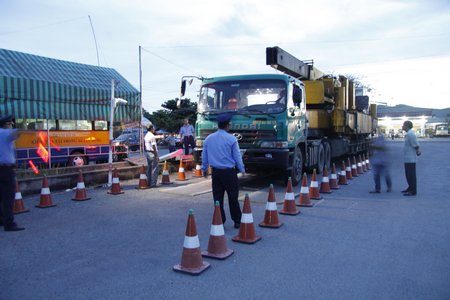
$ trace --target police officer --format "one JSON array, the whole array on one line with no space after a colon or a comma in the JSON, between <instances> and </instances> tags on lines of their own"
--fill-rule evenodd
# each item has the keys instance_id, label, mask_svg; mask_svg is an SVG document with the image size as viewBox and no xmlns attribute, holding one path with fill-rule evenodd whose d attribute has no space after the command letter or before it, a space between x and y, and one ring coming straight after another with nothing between
<instances>
[{"instance_id":1,"label":"police officer","mask_svg":"<svg viewBox=\"0 0 450 300\"><path fill-rule=\"evenodd\" d=\"M202 167L203 173L206 177L209 165L212 169L212 188L214 201L219 201L223 224L226 220L223 205L225 190L227 193L231 218L233 219L235 228L239 228L241 219L241 209L238 201L239 189L237 173L238 171L245 175L245 168L242 159L237 139L232 135L227 132L230 126L231 114L223 114L218 116L217 120L218 124L218 130L214 133L210 134L204 141L202 157Z\"/></svg>"},{"instance_id":2,"label":"police officer","mask_svg":"<svg viewBox=\"0 0 450 300\"><path fill-rule=\"evenodd\" d=\"M13 207L15 198L16 178L15 169L16 165L15 148L15 141L18 137L18 133L17 129L13 129L14 122L12 116L7 116L0 119L0 226L4 226L4 231L17 231L24 230L24 228L17 225L14 221Z\"/></svg>"}]
</instances>

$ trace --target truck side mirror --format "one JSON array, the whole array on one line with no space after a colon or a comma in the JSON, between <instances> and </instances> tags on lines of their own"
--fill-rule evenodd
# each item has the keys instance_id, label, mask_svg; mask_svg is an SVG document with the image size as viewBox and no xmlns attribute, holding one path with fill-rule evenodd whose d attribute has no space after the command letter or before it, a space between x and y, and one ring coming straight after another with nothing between
<instances>
[{"instance_id":1,"label":"truck side mirror","mask_svg":"<svg viewBox=\"0 0 450 300\"><path fill-rule=\"evenodd\" d=\"M294 85L293 94L293 101L296 106L299 106L303 99L302 98L302 91L299 87Z\"/></svg>"},{"instance_id":2,"label":"truck side mirror","mask_svg":"<svg viewBox=\"0 0 450 300\"><path fill-rule=\"evenodd\" d=\"M182 80L180 94L181 97L180 98L185 95L186 87L186 80Z\"/></svg>"}]
</instances>

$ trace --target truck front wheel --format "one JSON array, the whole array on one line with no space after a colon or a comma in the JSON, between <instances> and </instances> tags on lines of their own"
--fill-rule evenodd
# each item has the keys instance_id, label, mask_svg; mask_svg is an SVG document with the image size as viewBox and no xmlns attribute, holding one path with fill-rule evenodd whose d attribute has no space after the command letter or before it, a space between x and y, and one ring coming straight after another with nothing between
<instances>
[{"instance_id":1,"label":"truck front wheel","mask_svg":"<svg viewBox=\"0 0 450 300\"><path fill-rule=\"evenodd\" d=\"M291 169L286 172L286 182L289 176L290 177L291 177L293 187L294 186L296 186L301 182L303 173L303 160L302 153L299 147L297 146L294 151L293 157L292 160L292 164Z\"/></svg>"}]
</instances>

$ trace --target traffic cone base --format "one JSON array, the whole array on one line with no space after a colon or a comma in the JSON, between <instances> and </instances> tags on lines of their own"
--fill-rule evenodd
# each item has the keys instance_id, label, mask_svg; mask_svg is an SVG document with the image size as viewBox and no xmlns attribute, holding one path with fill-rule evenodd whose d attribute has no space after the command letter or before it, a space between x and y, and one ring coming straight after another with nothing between
<instances>
[{"instance_id":1,"label":"traffic cone base","mask_svg":"<svg viewBox=\"0 0 450 300\"><path fill-rule=\"evenodd\" d=\"M281 222L279 222L275 196L273 185L271 184L269 189L268 200L266 204L266 207L264 219L260 224L259 222L259 226L263 227L274 228L278 228L282 226L284 224Z\"/></svg>"},{"instance_id":2,"label":"traffic cone base","mask_svg":"<svg viewBox=\"0 0 450 300\"><path fill-rule=\"evenodd\" d=\"M295 202L295 196L293 192L292 183L291 177L289 177L286 190L285 197L282 210L281 209L280 214L287 215L298 215L301 211L296 207Z\"/></svg>"},{"instance_id":3,"label":"traffic cone base","mask_svg":"<svg viewBox=\"0 0 450 300\"><path fill-rule=\"evenodd\" d=\"M138 186L134 188L142 190L149 189L150 187L148 183L148 179L145 172L145 167L142 165L140 169L140 174L139 179Z\"/></svg>"},{"instance_id":4,"label":"traffic cone base","mask_svg":"<svg viewBox=\"0 0 450 300\"><path fill-rule=\"evenodd\" d=\"M183 267L182 264L178 264L173 267L173 270L177 272L186 273L192 275L198 275L210 267L210 265L208 262L202 261L200 267L189 268L187 267ZM189 256L195 257L196 256L200 256L201 258L201 253L199 249L187 249L184 251L184 255Z\"/></svg>"},{"instance_id":5,"label":"traffic cone base","mask_svg":"<svg viewBox=\"0 0 450 300\"><path fill-rule=\"evenodd\" d=\"M332 172L330 176L330 188L333 189L340 189L339 185L338 184L338 176L337 176L335 164L333 162L332 168Z\"/></svg>"},{"instance_id":6,"label":"traffic cone base","mask_svg":"<svg viewBox=\"0 0 450 300\"><path fill-rule=\"evenodd\" d=\"M183 161L184 160L180 159L180 163L178 172L176 180L179 181L184 181L188 180L186 178L185 170L183 166Z\"/></svg>"},{"instance_id":7,"label":"traffic cone base","mask_svg":"<svg viewBox=\"0 0 450 300\"><path fill-rule=\"evenodd\" d=\"M16 214L25 213L30 211L30 210L25 208L19 185L16 179L16 189L15 198L13 206L13 213Z\"/></svg>"},{"instance_id":8,"label":"traffic cone base","mask_svg":"<svg viewBox=\"0 0 450 300\"><path fill-rule=\"evenodd\" d=\"M85 201L90 199L92 198L87 197L87 195L83 178L81 171L80 170L78 177L77 185L75 195L73 199L71 200L78 201Z\"/></svg>"},{"instance_id":9,"label":"traffic cone base","mask_svg":"<svg viewBox=\"0 0 450 300\"><path fill-rule=\"evenodd\" d=\"M111 188L110 189L107 193L113 195L123 194L124 192L121 188L119 179L117 169L114 169L113 175Z\"/></svg>"},{"instance_id":10,"label":"traffic cone base","mask_svg":"<svg viewBox=\"0 0 450 300\"><path fill-rule=\"evenodd\" d=\"M193 177L194 177L198 178L203 177L202 170L201 171L201 166L198 164L196 164L196 169L195 169Z\"/></svg>"},{"instance_id":11,"label":"traffic cone base","mask_svg":"<svg viewBox=\"0 0 450 300\"><path fill-rule=\"evenodd\" d=\"M162 174L161 184L164 185L173 184L170 181L169 173L167 165L167 160L166 162L165 160L163 169Z\"/></svg>"},{"instance_id":12,"label":"traffic cone base","mask_svg":"<svg viewBox=\"0 0 450 300\"><path fill-rule=\"evenodd\" d=\"M305 172L302 178L302 184L299 196L299 199L297 203L296 202L296 206L307 207L312 207L313 205L311 201L310 200L309 193L310 195L310 190L308 186L306 173Z\"/></svg>"},{"instance_id":13,"label":"traffic cone base","mask_svg":"<svg viewBox=\"0 0 450 300\"><path fill-rule=\"evenodd\" d=\"M202 250L201 255L205 257L223 260L227 258L233 254L235 252L232 250L227 248L224 252L220 253L215 253L207 251L209 250L203 251ZM210 238L210 244L212 244L211 247L215 247L216 248L220 247L221 244L223 244L223 241L217 240L211 240ZM222 238L226 240L225 236Z\"/></svg>"}]
</instances>

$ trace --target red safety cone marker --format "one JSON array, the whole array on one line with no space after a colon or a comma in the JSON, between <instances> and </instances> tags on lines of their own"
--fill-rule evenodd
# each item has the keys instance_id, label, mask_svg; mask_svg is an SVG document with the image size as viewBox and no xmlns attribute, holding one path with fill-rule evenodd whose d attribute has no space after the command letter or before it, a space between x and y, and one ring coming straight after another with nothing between
<instances>
[{"instance_id":1,"label":"red safety cone marker","mask_svg":"<svg viewBox=\"0 0 450 300\"><path fill-rule=\"evenodd\" d=\"M255 230L249 197L247 192L245 196L244 204L242 213L241 222L238 235L232 238L233 241L238 242L244 243L251 244L255 243L261 239L261 237L255 234Z\"/></svg>"},{"instance_id":2,"label":"red safety cone marker","mask_svg":"<svg viewBox=\"0 0 450 300\"><path fill-rule=\"evenodd\" d=\"M56 206L57 205L52 203L52 202L50 190L49 188L47 176L44 176L43 180L42 189L41 187L40 201L38 205L36 205L36 207L41 208L47 208Z\"/></svg>"},{"instance_id":3,"label":"red safety cone marker","mask_svg":"<svg viewBox=\"0 0 450 300\"><path fill-rule=\"evenodd\" d=\"M320 185L320 189L319 192L322 193L330 193L332 192L331 189L328 174L328 170L327 166L325 166L323 172L322 181Z\"/></svg>"},{"instance_id":4,"label":"red safety cone marker","mask_svg":"<svg viewBox=\"0 0 450 300\"><path fill-rule=\"evenodd\" d=\"M138 185L136 188L137 189L141 189L141 190L150 188L146 174L146 170L143 164L140 169L140 173Z\"/></svg>"},{"instance_id":5,"label":"red safety cone marker","mask_svg":"<svg viewBox=\"0 0 450 300\"><path fill-rule=\"evenodd\" d=\"M201 252L202 256L207 257L223 260L233 254L233 250L227 248L227 241L225 236L223 223L220 210L219 202L215 200L215 204L213 216L212 223L210 231L210 236L207 250Z\"/></svg>"},{"instance_id":6,"label":"red safety cone marker","mask_svg":"<svg viewBox=\"0 0 450 300\"><path fill-rule=\"evenodd\" d=\"M183 166L183 162L181 158L180 161L180 162L178 174L176 180L179 181L183 181L187 180L186 177L185 171Z\"/></svg>"},{"instance_id":7,"label":"red safety cone marker","mask_svg":"<svg viewBox=\"0 0 450 300\"><path fill-rule=\"evenodd\" d=\"M192 208L189 212L185 235L182 254L181 263L174 266L172 270L179 272L187 273L191 275L198 275L205 270L210 267L210 263L204 262L202 257L201 252L199 240L197 233L196 225L194 216Z\"/></svg>"},{"instance_id":8,"label":"red safety cone marker","mask_svg":"<svg viewBox=\"0 0 450 300\"><path fill-rule=\"evenodd\" d=\"M360 161L362 166L362 170L364 173L367 172L366 164L365 159L364 160L362 155L359 155L359 161Z\"/></svg>"},{"instance_id":9,"label":"red safety cone marker","mask_svg":"<svg viewBox=\"0 0 450 300\"><path fill-rule=\"evenodd\" d=\"M335 163L333 163L332 166L332 172L330 178L330 188L333 189L340 189L339 185L338 184L338 177L336 171Z\"/></svg>"},{"instance_id":10,"label":"red safety cone marker","mask_svg":"<svg viewBox=\"0 0 450 300\"><path fill-rule=\"evenodd\" d=\"M367 170L371 170L369 159L369 154L368 154L364 156L366 157L365 158Z\"/></svg>"},{"instance_id":11,"label":"red safety cone marker","mask_svg":"<svg viewBox=\"0 0 450 300\"><path fill-rule=\"evenodd\" d=\"M352 167L352 177L358 177L358 173L356 160L355 156L353 156Z\"/></svg>"},{"instance_id":12,"label":"red safety cone marker","mask_svg":"<svg viewBox=\"0 0 450 300\"><path fill-rule=\"evenodd\" d=\"M284 224L281 222L279 222L278 213L276 204L276 200L274 191L273 184L270 184L267 203L266 202L266 207L264 219L260 224L259 222L259 226L263 227L274 228L278 228L282 226Z\"/></svg>"},{"instance_id":13,"label":"red safety cone marker","mask_svg":"<svg viewBox=\"0 0 450 300\"><path fill-rule=\"evenodd\" d=\"M87 195L84 182L83 177L81 170L80 170L78 175L77 186L74 198L71 200L78 201L83 201L91 199L90 197L87 197Z\"/></svg>"},{"instance_id":14,"label":"red safety cone marker","mask_svg":"<svg viewBox=\"0 0 450 300\"><path fill-rule=\"evenodd\" d=\"M342 164L340 173L338 183L340 185L348 185L347 179L347 175L345 163L346 162L342 161Z\"/></svg>"},{"instance_id":15,"label":"red safety cone marker","mask_svg":"<svg viewBox=\"0 0 450 300\"><path fill-rule=\"evenodd\" d=\"M202 171L201 166L200 164L196 164L196 168L195 169L194 174L193 176L197 178L202 177L203 177L203 175Z\"/></svg>"},{"instance_id":16,"label":"red safety cone marker","mask_svg":"<svg viewBox=\"0 0 450 300\"><path fill-rule=\"evenodd\" d=\"M116 167L113 171L112 180L112 184L110 190L106 193L114 195L122 194L124 193L121 189L117 168Z\"/></svg>"},{"instance_id":17,"label":"red safety cone marker","mask_svg":"<svg viewBox=\"0 0 450 300\"><path fill-rule=\"evenodd\" d=\"M361 159L359 155L357 160L356 159L354 156L354 160L356 160L357 162L357 171L358 175L360 175L364 173L362 167Z\"/></svg>"},{"instance_id":18,"label":"red safety cone marker","mask_svg":"<svg viewBox=\"0 0 450 300\"><path fill-rule=\"evenodd\" d=\"M300 211L296 206L295 201L295 197L292 186L292 182L291 177L289 177L286 190L283 206L282 210L280 210L280 214L289 215L297 215L301 212Z\"/></svg>"},{"instance_id":19,"label":"red safety cone marker","mask_svg":"<svg viewBox=\"0 0 450 300\"><path fill-rule=\"evenodd\" d=\"M352 165L350 159L351 158L347 158L347 166L346 164L345 169L346 179L348 180L352 180L353 178L352 173L353 175L352 169Z\"/></svg>"},{"instance_id":20,"label":"red safety cone marker","mask_svg":"<svg viewBox=\"0 0 450 300\"><path fill-rule=\"evenodd\" d=\"M15 198L13 206L13 213L16 214L25 213L31 211L28 209L26 209L24 205L22 196L19 185L17 179L16 181L16 189Z\"/></svg>"},{"instance_id":21,"label":"red safety cone marker","mask_svg":"<svg viewBox=\"0 0 450 300\"><path fill-rule=\"evenodd\" d=\"M307 176L305 172L302 178L302 184L299 196L299 200L296 205L299 206L308 207L312 207L313 205L311 201L310 200L309 193L309 189L308 185Z\"/></svg>"},{"instance_id":22,"label":"red safety cone marker","mask_svg":"<svg viewBox=\"0 0 450 300\"><path fill-rule=\"evenodd\" d=\"M310 199L319 200L323 198L324 197L321 197L319 190L319 186L316 173L316 169L313 169L313 173L311 179L310 187L309 192L309 197Z\"/></svg>"},{"instance_id":23,"label":"red safety cone marker","mask_svg":"<svg viewBox=\"0 0 450 300\"><path fill-rule=\"evenodd\" d=\"M165 185L172 184L171 180L170 182L169 171L167 165L167 161L165 161L162 173L162 177L161 184Z\"/></svg>"}]
</instances>

